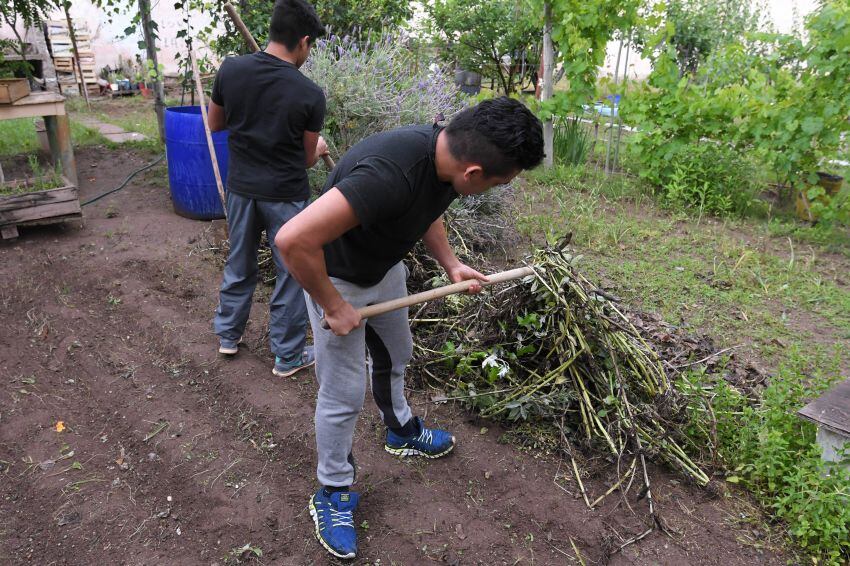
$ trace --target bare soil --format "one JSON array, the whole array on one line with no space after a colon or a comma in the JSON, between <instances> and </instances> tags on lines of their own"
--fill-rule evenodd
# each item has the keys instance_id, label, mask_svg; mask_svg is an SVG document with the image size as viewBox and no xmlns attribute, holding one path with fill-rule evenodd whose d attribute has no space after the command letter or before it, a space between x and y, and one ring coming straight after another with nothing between
<instances>
[{"instance_id":1,"label":"bare soil","mask_svg":"<svg viewBox=\"0 0 850 566\"><path fill-rule=\"evenodd\" d=\"M232 361L218 357L211 322L220 280L220 268L203 252L210 223L183 219L172 212L163 166L158 166L119 192L84 208L84 224L23 229L18 240L0 247L0 564L61 564L324 564L333 562L315 540L306 501L316 487L313 418L316 385L310 372L285 380L273 377L265 336L267 313L261 288L241 352ZM381 420L370 401L358 425L355 446L360 475L356 488L364 495L355 518L360 534L360 563L413 564L768 564L788 562L789 555L777 547L749 505L734 496L711 493L685 483L662 469L652 468L652 491L668 534L657 531L617 552L619 545L648 528L646 501L614 494L593 511L585 507L568 462L502 442L504 430L450 404L431 405L429 392L410 390L413 407L431 423L453 430L460 442L453 456L433 462L401 462L383 451ZM83 200L117 185L151 158L131 151L84 148L77 154ZM612 481L615 465L604 461L583 478L591 497L604 493ZM238 551L247 545L263 554Z\"/></svg>"}]
</instances>

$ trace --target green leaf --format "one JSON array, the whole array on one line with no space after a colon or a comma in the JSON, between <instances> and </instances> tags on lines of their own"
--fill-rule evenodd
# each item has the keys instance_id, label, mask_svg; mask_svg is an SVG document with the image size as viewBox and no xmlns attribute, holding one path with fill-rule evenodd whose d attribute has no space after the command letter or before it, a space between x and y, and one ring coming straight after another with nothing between
<instances>
[{"instance_id":1,"label":"green leaf","mask_svg":"<svg viewBox=\"0 0 850 566\"><path fill-rule=\"evenodd\" d=\"M824 125L823 119L819 117L808 117L803 120L801 125L802 127L802 131L808 135L812 135L816 134L822 130Z\"/></svg>"}]
</instances>

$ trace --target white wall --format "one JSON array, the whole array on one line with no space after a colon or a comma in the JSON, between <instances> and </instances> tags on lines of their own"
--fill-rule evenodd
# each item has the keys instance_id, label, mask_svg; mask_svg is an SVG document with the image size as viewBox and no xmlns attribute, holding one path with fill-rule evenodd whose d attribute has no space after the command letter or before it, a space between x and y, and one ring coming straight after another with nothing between
<instances>
[{"instance_id":1,"label":"white wall","mask_svg":"<svg viewBox=\"0 0 850 566\"><path fill-rule=\"evenodd\" d=\"M138 42L143 39L140 28L130 37L124 37L124 30L131 25L134 13L125 13L114 16L112 20L89 0L73 0L69 13L74 20L86 22L92 37L92 47L98 69L108 65L115 68L120 58L133 60L138 53L144 59L144 51L138 48ZM174 9L172 0L152 0L152 18L159 26L158 33L160 38L157 43L160 50L158 58L167 73L177 73L176 55L179 51L185 56L185 44L183 39L176 39L177 32L184 27L183 14ZM194 27L201 28L209 24L211 18L207 14L196 12L191 15L191 22ZM57 10L50 14L50 19L65 20L64 10ZM5 25L0 27L0 37L13 37L11 30ZM196 39L194 47L197 53L207 52L207 45L199 45ZM129 4L134 8L137 6L135 0L130 0Z\"/></svg>"}]
</instances>

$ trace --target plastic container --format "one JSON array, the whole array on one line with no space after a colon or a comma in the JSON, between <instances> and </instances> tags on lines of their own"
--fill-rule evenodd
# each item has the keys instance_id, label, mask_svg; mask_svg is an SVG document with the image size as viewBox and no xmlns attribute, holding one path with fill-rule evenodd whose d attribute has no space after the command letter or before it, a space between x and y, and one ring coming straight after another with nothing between
<instances>
[{"instance_id":1,"label":"plastic container","mask_svg":"<svg viewBox=\"0 0 850 566\"><path fill-rule=\"evenodd\" d=\"M169 183L174 210L178 214L191 219L208 220L224 218L224 212L219 196L205 135L200 106L166 107L165 114L165 133ZM222 181L226 181L228 164L227 131L213 133L212 135Z\"/></svg>"}]
</instances>

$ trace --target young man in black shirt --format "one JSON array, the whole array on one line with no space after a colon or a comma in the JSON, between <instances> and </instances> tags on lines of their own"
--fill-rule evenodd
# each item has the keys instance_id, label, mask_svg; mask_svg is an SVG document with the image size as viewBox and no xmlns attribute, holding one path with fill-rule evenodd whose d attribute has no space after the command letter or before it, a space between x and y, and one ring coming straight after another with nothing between
<instances>
[{"instance_id":1,"label":"young man in black shirt","mask_svg":"<svg viewBox=\"0 0 850 566\"><path fill-rule=\"evenodd\" d=\"M227 181L227 205L230 246L213 327L220 340L219 352L226 355L236 354L248 319L258 272L257 254L262 232L266 231L270 243L281 226L306 207L310 196L307 171L328 150L319 133L325 116L325 98L321 89L298 70L306 60L313 43L325 31L313 7L303 0L276 0L269 30L270 42L264 51L224 60L215 79L208 116L211 130L229 129L229 169ZM295 279L290 276L276 247L270 244L276 268L276 284L270 299L270 344L276 359L273 374L288 377L315 362L312 347L305 347L307 315L303 292Z\"/></svg>"},{"instance_id":2,"label":"young man in black shirt","mask_svg":"<svg viewBox=\"0 0 850 566\"><path fill-rule=\"evenodd\" d=\"M472 278L485 282L487 277L456 259L447 239L441 215L456 197L477 194L513 179L521 170L535 167L543 158L542 125L519 101L503 98L486 101L455 116L448 126L415 126L377 134L355 145L340 161L326 183L323 195L279 231L275 240L290 271L308 293L308 311L315 340L319 389L315 420L318 461L317 475L322 487L311 497L310 506L318 539L329 552L340 558L353 558L357 552L353 513L360 497L349 489L356 473L351 451L356 420L365 399L367 347L372 361L371 389L387 429L385 450L399 456L441 457L452 450L456 439L446 431L427 428L419 417L413 416L404 396L404 372L412 354L412 340L406 308L362 321L357 308L406 295L406 269L401 261L420 238L454 283ZM480 292L481 286L473 283L469 292ZM322 316L331 329L322 329Z\"/></svg>"}]
</instances>

